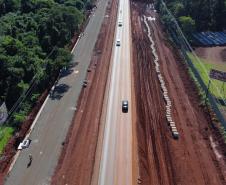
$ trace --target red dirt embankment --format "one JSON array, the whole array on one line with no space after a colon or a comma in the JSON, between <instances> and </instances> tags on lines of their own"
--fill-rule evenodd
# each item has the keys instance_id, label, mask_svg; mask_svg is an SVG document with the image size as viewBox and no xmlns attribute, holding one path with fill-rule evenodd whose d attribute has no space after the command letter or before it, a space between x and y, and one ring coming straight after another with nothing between
<instances>
[{"instance_id":1,"label":"red dirt embankment","mask_svg":"<svg viewBox=\"0 0 226 185\"><path fill-rule=\"evenodd\" d=\"M214 144L219 145L215 138L222 138L217 135L211 122L210 116L204 112L202 107L199 106L199 97L195 86L188 73L188 69L177 54L177 51L171 47L167 41L167 37L164 35L163 28L159 21L157 14L147 8L145 4L132 1L131 5L132 13L133 61L135 84L135 88L137 107L137 120L138 150L140 178L143 185L173 184L190 185L200 185L204 184L215 185L226 184L224 145L218 151L218 159L211 146L210 138L214 138ZM158 19L149 23L158 54L161 72L164 77L170 98L172 102L172 107L173 117L180 134L179 140L174 140L167 124L165 114L165 106L163 98L155 69L150 44L142 17L143 15L155 17Z\"/></svg>"},{"instance_id":2,"label":"red dirt embankment","mask_svg":"<svg viewBox=\"0 0 226 185\"><path fill-rule=\"evenodd\" d=\"M78 108L65 143L55 174L52 179L52 184L57 185L67 184L86 185L90 185L91 183L94 172L94 166L97 143L100 125L100 121L104 97L105 90L111 55L116 19L117 7L117 0L112 0L108 5L105 18L96 44L93 57L90 66L91 72L87 74L88 86L81 92L79 100Z\"/></svg>"}]
</instances>

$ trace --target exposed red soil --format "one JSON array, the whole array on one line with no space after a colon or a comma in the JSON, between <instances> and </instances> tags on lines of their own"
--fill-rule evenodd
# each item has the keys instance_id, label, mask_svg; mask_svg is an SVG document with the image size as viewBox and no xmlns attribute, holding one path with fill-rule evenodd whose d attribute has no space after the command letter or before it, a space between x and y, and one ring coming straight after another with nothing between
<instances>
[{"instance_id":1,"label":"exposed red soil","mask_svg":"<svg viewBox=\"0 0 226 185\"><path fill-rule=\"evenodd\" d=\"M207 60L207 62L214 64L225 64L226 60L226 47L222 47L216 46L218 47L199 47L195 49L196 54L200 57Z\"/></svg>"},{"instance_id":2,"label":"exposed red soil","mask_svg":"<svg viewBox=\"0 0 226 185\"><path fill-rule=\"evenodd\" d=\"M158 19L158 15L151 11L146 10L145 4L132 1L134 2L131 4L132 14L133 60L133 65L135 72L135 84L137 108L137 125L138 145L139 165L140 177L143 185L153 185L163 184L200 185L204 184L215 185L226 184L225 163L225 145L222 141L222 137L215 128L208 113L205 113L204 109L200 106L198 92L188 73L188 69L182 61L177 53L176 49L172 48L164 35L163 28ZM179 140L173 139L165 118L165 106L156 73L149 41L146 34L145 25L140 18L144 15L157 17L156 21L149 22L160 61L160 65L172 103L173 109L173 117L180 134ZM217 158L211 146L210 139L212 137L218 149L221 158Z\"/></svg>"},{"instance_id":3,"label":"exposed red soil","mask_svg":"<svg viewBox=\"0 0 226 185\"><path fill-rule=\"evenodd\" d=\"M90 185L93 177L96 151L99 132L100 126L101 128L100 122L104 96L111 55L112 46L114 35L114 29L116 21L117 0L113 0L108 5L106 14L110 16L105 16L99 36L95 48L94 55L91 62L90 67L93 70L87 74L88 86L81 92L78 105L78 108L69 131L59 162L52 180L52 184L57 185L67 184L86 185Z\"/></svg>"},{"instance_id":4,"label":"exposed red soil","mask_svg":"<svg viewBox=\"0 0 226 185\"><path fill-rule=\"evenodd\" d=\"M131 63L131 80L132 84L131 91L131 97L132 103L131 101L132 115L132 141L133 139L132 148L132 154L133 164L132 169L133 175L132 173L133 179L133 184L137 184L139 178L140 178L139 174L138 157L138 151L137 130L137 109L136 104L137 104L136 100L135 83L135 70L133 67L133 53L132 40L132 36L130 41L131 45ZM130 23L131 25L131 21L130 19Z\"/></svg>"}]
</instances>

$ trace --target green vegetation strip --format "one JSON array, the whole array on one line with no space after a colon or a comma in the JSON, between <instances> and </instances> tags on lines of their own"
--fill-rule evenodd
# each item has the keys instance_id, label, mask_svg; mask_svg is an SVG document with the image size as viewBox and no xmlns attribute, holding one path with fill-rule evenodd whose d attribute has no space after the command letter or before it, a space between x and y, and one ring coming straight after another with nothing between
<instances>
[{"instance_id":1,"label":"green vegetation strip","mask_svg":"<svg viewBox=\"0 0 226 185\"><path fill-rule=\"evenodd\" d=\"M208 63L205 59L199 58L200 61L197 60L192 53L187 53L189 57L193 63L196 68L199 72L201 76L201 77L206 85L208 85L209 79L209 73L211 69L216 69L222 71L226 71L226 66L225 66L221 64L212 64ZM225 95L226 89L226 84L218 80L211 79L210 91L215 97L219 97L219 98Z\"/></svg>"},{"instance_id":2,"label":"green vegetation strip","mask_svg":"<svg viewBox=\"0 0 226 185\"><path fill-rule=\"evenodd\" d=\"M54 82L57 75L62 68L68 65L72 58L69 48L76 39L81 30L81 26L87 18L87 16L95 6L91 0L0 0L0 80L0 107L3 102L6 104L8 111L12 111L10 125L15 127L22 124L24 120L35 104L39 96L50 86L51 82ZM13 132L13 128L5 126L3 127L0 126L0 154Z\"/></svg>"},{"instance_id":3,"label":"green vegetation strip","mask_svg":"<svg viewBox=\"0 0 226 185\"><path fill-rule=\"evenodd\" d=\"M5 146L13 134L14 128L12 127L7 126L3 126L1 127L0 128L0 154L1 154Z\"/></svg>"}]
</instances>

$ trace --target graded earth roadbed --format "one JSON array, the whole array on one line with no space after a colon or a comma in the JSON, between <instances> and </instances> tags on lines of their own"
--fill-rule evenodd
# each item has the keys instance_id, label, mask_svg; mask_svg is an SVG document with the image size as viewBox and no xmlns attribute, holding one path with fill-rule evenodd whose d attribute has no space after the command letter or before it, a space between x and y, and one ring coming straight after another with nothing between
<instances>
[{"instance_id":1,"label":"graded earth roadbed","mask_svg":"<svg viewBox=\"0 0 226 185\"><path fill-rule=\"evenodd\" d=\"M215 185L225 184L225 159L221 151L224 151L219 149L220 158L217 158L211 146L210 136L214 136L214 132L211 126L211 121L209 116L207 116L199 105L199 98L194 84L190 78L186 67L178 56L176 51L167 43L162 26L159 22L158 14L154 13L146 4L133 1L131 4L132 13L133 59L133 64L135 77L135 85L137 108L137 119L138 151L140 178L142 185L178 184L189 185L200 185L204 184ZM147 32L143 20L143 15L151 18L148 23L152 33L159 57L160 69L163 74L166 84L173 106L173 117L180 134L179 140L173 139L165 117L165 103L162 95L151 52L150 43L146 34Z\"/></svg>"}]
</instances>

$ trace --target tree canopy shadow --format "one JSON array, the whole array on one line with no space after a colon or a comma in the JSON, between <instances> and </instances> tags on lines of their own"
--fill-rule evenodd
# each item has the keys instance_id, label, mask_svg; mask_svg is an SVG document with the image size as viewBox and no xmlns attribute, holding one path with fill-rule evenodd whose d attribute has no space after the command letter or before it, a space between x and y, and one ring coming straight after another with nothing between
<instances>
[{"instance_id":1,"label":"tree canopy shadow","mask_svg":"<svg viewBox=\"0 0 226 185\"><path fill-rule=\"evenodd\" d=\"M61 99L68 90L69 90L70 86L69 86L66 84L59 84L55 86L54 91L53 89L50 93L50 98L53 100L57 99L57 100Z\"/></svg>"}]
</instances>

